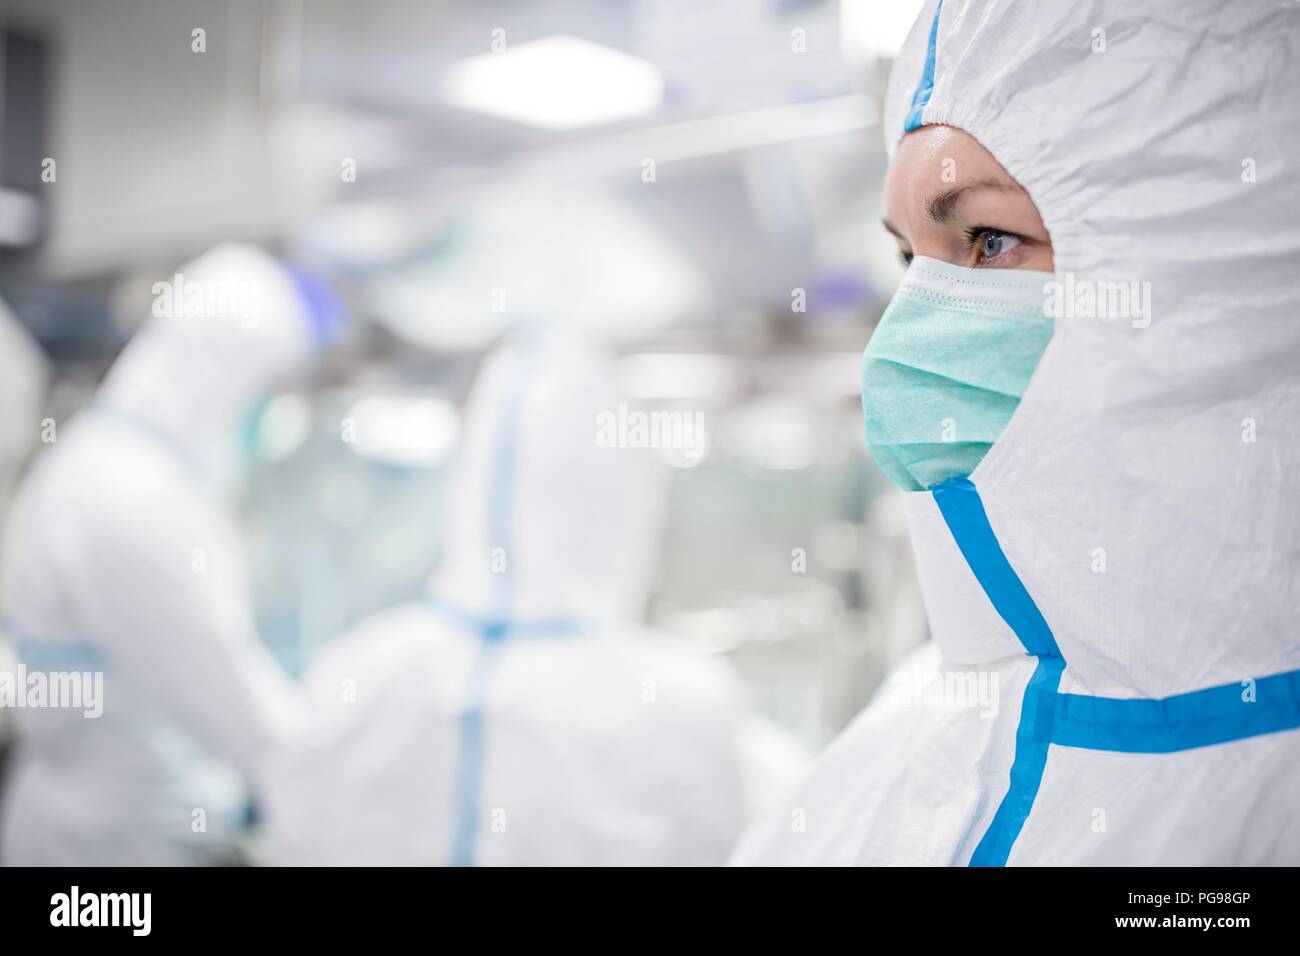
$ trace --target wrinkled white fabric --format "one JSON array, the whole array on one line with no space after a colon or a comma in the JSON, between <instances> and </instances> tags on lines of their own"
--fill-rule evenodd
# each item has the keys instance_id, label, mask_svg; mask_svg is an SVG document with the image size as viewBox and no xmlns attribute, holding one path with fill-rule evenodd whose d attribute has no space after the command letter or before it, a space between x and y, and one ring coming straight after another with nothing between
<instances>
[{"instance_id":1,"label":"wrinkled white fabric","mask_svg":"<svg viewBox=\"0 0 1300 956\"><path fill-rule=\"evenodd\" d=\"M254 311L237 317L208 314L149 318L115 363L93 405L64 427L30 474L18 498L6 544L5 614L27 667L103 668L102 717L86 718L81 709L17 709L19 746L3 803L0 856L6 864L67 865L180 864L202 862L227 848L246 813L245 782L256 780L271 743L297 732L303 720L299 695L257 638L235 527L218 487L229 473L240 422L252 402L311 356L309 327L303 304L287 271L254 247L220 246L181 270L187 285L246 284L256 290Z\"/></svg>"},{"instance_id":2,"label":"wrinkled white fabric","mask_svg":"<svg viewBox=\"0 0 1300 956\"><path fill-rule=\"evenodd\" d=\"M922 120L969 131L1027 189L1051 235L1058 282L1149 282L1150 315L1095 318L1064 314L1013 420L971 477L1005 555L1051 628L1066 664L1061 692L1122 698L1161 698L1299 669L1300 455L1300 280L1300 118L1293 101L1300 74L1300 36L1293 11L1280 3L1139 5L1117 0L1052 4L944 0L938 23L933 91ZM1001 676L1001 709L992 720L916 707L883 694L827 753L795 804L806 812L806 832L777 817L753 831L736 857L739 862L965 863L1007 791L1022 690L1033 662L973 578L930 494L907 495L913 539L935 645L928 665L934 672L971 669ZM1292 730L1169 754L1124 754L1051 745L1034 806L1007 860L1013 864L1259 864L1300 862L1300 732ZM922 74L934 11L933 1L920 16L893 71L885 113L885 140L893 151Z\"/></svg>"},{"instance_id":3,"label":"wrinkled white fabric","mask_svg":"<svg viewBox=\"0 0 1300 956\"><path fill-rule=\"evenodd\" d=\"M309 740L284 754L269 792L261 858L272 864L424 864L539 865L706 864L724 861L743 820L744 806L735 679L720 661L687 653L666 636L629 623L645 599L657 528L658 481L638 449L597 446L597 414L617 411L619 399L604 358L549 338L500 351L489 360L467 405L466 437L448 495L447 547L426 599L405 604L361 622L314 662L305 677L314 712ZM470 619L502 622L503 633L492 641ZM467 714L481 717L479 743L466 742ZM465 775L477 753L482 772L475 780ZM558 630L538 631L545 622L561 622Z\"/></svg>"}]
</instances>

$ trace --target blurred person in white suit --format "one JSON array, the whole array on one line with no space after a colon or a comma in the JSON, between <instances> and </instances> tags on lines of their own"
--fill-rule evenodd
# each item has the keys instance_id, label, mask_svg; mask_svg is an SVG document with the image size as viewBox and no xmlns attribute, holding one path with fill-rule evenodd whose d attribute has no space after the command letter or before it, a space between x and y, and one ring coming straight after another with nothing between
<instances>
[{"instance_id":1,"label":"blurred person in white suit","mask_svg":"<svg viewBox=\"0 0 1300 956\"><path fill-rule=\"evenodd\" d=\"M18 744L2 807L0 857L8 865L172 865L224 860L248 813L246 784L257 779L269 749L302 727L300 694L258 639L229 499L241 470L241 436L252 408L278 384L306 369L330 331L331 317L314 285L254 247L226 244L191 262L157 297L154 310L113 365L92 404L58 432L56 441L34 465L17 497L6 540L5 616L26 673L102 674L101 699L84 708L26 706L16 709Z\"/></svg>"},{"instance_id":2,"label":"blurred person in white suit","mask_svg":"<svg viewBox=\"0 0 1300 956\"><path fill-rule=\"evenodd\" d=\"M49 363L42 349L4 302L0 301L0 533L5 526L12 492L22 468L40 435L42 414L48 382ZM11 709L0 705L0 786L3 786L5 759L12 732ZM0 618L0 674L17 673L17 664L10 639Z\"/></svg>"},{"instance_id":3,"label":"blurred person in white suit","mask_svg":"<svg viewBox=\"0 0 1300 956\"><path fill-rule=\"evenodd\" d=\"M596 353L549 338L532 339L491 356L469 398L465 438L447 503L447 545L425 597L364 620L318 657L305 678L314 710L309 742L278 761L267 795L262 861L273 864L382 864L529 865L714 864L724 861L745 815L737 726L739 703L736 682L722 662L674 648L672 639L633 623L646 599L663 489L643 450L598 446L597 415L619 409L609 364Z\"/></svg>"}]
</instances>

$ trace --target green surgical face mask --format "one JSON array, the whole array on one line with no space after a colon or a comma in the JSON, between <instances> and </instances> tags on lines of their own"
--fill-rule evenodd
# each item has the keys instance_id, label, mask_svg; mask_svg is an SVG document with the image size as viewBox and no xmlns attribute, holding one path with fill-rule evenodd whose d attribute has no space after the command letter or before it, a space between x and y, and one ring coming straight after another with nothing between
<instances>
[{"instance_id":1,"label":"green surgical face mask","mask_svg":"<svg viewBox=\"0 0 1300 956\"><path fill-rule=\"evenodd\" d=\"M1041 271L967 268L920 256L914 259L863 353L862 396L867 443L874 460L895 484L907 491L922 491L951 478L969 476L1008 424L1052 335L1053 321L1045 312L1045 286L1054 276Z\"/></svg>"}]
</instances>

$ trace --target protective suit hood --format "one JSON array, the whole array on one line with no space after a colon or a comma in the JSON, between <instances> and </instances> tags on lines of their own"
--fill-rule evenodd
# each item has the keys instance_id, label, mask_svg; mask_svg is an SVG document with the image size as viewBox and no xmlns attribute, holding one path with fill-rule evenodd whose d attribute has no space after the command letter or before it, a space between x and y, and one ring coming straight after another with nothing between
<instances>
[{"instance_id":1,"label":"protective suit hood","mask_svg":"<svg viewBox=\"0 0 1300 956\"><path fill-rule=\"evenodd\" d=\"M1006 554L1050 625L1067 663L1066 679L1097 693L1158 696L1300 666L1300 649L1289 632L1300 613L1300 591L1295 585L1300 517L1294 494L1284 494L1300 467L1300 446L1293 438L1300 402L1296 357L1300 352L1300 227L1291 211L1300 208L1300 181L1293 164L1300 145L1300 121L1292 103L1300 38L1291 11L1276 5L1195 3L1166 7L1108 2L1033 5L947 0L922 12L891 77L884 132L891 153L909 120L960 127L981 142L1033 197L1052 239L1059 287L1055 334L1014 419L972 477ZM956 660L977 661L1019 650L1013 635L975 632L935 594L930 613L937 638ZM909 502L924 541L938 515L928 494ZM921 554L932 589L943 558ZM1121 315L1099 315L1126 293L1130 302Z\"/></svg>"},{"instance_id":2,"label":"protective suit hood","mask_svg":"<svg viewBox=\"0 0 1300 956\"><path fill-rule=\"evenodd\" d=\"M643 449L600 446L598 417L617 414L620 400L609 361L595 350L562 335L533 334L490 356L467 403L465 435L448 493L445 553L429 584L436 599L482 619L541 620L575 615L622 618L637 615L646 599L663 483Z\"/></svg>"},{"instance_id":3,"label":"protective suit hood","mask_svg":"<svg viewBox=\"0 0 1300 956\"><path fill-rule=\"evenodd\" d=\"M227 243L208 252L173 276L155 285L154 313L136 333L110 371L97 399L102 407L156 430L201 472L225 478L233 468L232 454L244 415L281 380L307 367L315 352L310 304L288 269L254 246Z\"/></svg>"}]
</instances>

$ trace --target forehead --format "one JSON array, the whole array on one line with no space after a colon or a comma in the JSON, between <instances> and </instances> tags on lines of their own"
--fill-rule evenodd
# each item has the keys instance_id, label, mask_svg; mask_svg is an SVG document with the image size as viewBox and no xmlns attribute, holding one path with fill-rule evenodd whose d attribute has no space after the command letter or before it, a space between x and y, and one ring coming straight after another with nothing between
<instances>
[{"instance_id":1,"label":"forehead","mask_svg":"<svg viewBox=\"0 0 1300 956\"><path fill-rule=\"evenodd\" d=\"M895 153L886 178L885 198L886 214L892 218L907 218L907 209L923 204L928 197L937 192L958 185L980 181L1004 181L1009 184L1015 183L992 155L970 134L952 127L935 125L922 127L904 136Z\"/></svg>"}]
</instances>

